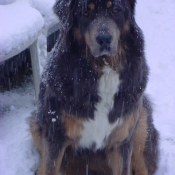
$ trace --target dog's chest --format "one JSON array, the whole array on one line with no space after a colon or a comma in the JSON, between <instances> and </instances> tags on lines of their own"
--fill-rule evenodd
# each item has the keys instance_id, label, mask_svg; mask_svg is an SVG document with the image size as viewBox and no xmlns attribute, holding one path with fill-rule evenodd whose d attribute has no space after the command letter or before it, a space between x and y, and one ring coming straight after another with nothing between
<instances>
[{"instance_id":1,"label":"dog's chest","mask_svg":"<svg viewBox=\"0 0 175 175\"><path fill-rule=\"evenodd\" d=\"M108 119L108 115L114 104L114 96L118 91L120 83L119 76L119 74L118 74L109 67L105 66L103 69L103 74L100 78L98 84L98 95L99 95L101 99L99 101L96 105L96 109L94 113L94 119L90 119L83 124L82 136L79 142L79 146L85 148L92 148L92 145L93 146L95 150L103 148L106 146L106 141L108 137L114 128L118 126L122 123L121 119L116 120L116 122L112 124L110 124Z\"/></svg>"}]
</instances>

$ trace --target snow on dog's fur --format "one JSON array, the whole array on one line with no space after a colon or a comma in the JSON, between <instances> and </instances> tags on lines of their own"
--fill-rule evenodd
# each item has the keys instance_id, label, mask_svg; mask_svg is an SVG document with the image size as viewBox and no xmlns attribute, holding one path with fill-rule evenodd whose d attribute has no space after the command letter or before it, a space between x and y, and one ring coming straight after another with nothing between
<instances>
[{"instance_id":1,"label":"snow on dog's fur","mask_svg":"<svg viewBox=\"0 0 175 175\"><path fill-rule=\"evenodd\" d=\"M145 60L144 51L144 42L141 30L136 23L134 17L135 0L69 0L57 0L54 8L55 12L59 17L62 24L62 29L54 53L48 62L48 65L43 75L43 80L40 85L39 104L38 110L31 121L31 130L35 144L41 156L37 174L48 175L57 175L60 171L72 175L77 174L81 175L87 173L94 175L96 174L131 175L149 175L153 174L157 167L158 151L158 134L153 125L152 118L152 111L150 103L144 94L148 77L148 68Z\"/></svg>"}]
</instances>

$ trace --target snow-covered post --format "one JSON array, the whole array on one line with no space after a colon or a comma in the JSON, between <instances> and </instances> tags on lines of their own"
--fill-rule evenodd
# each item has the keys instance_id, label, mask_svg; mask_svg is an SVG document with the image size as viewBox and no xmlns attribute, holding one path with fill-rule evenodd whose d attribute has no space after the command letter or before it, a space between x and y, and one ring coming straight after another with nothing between
<instances>
[{"instance_id":1,"label":"snow-covered post","mask_svg":"<svg viewBox=\"0 0 175 175\"><path fill-rule=\"evenodd\" d=\"M47 58L47 33L45 29L43 28L40 35L36 41L30 46L30 50L32 65L34 81L35 91L36 99L38 96L39 92L39 88L41 77L43 71L43 67L45 66Z\"/></svg>"},{"instance_id":2,"label":"snow-covered post","mask_svg":"<svg viewBox=\"0 0 175 175\"><path fill-rule=\"evenodd\" d=\"M32 64L34 79L35 91L36 97L38 97L39 91L39 86L41 78L42 73L44 68L47 61L48 54L47 51L47 38L48 34L50 34L56 31L57 28L58 30L58 25L59 21L57 17L54 13L53 10L53 6L55 2L55 0L31 0L30 2L32 6L40 12L44 20L44 25L41 31L41 33L37 40L36 40L30 48L31 55L32 59ZM55 28L56 25L56 30Z\"/></svg>"}]
</instances>

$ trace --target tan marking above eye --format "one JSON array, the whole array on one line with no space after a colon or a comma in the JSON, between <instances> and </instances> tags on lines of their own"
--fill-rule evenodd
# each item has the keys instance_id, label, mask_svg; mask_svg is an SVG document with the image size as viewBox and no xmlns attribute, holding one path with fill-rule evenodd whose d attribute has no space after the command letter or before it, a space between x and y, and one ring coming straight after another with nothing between
<instances>
[{"instance_id":1,"label":"tan marking above eye","mask_svg":"<svg viewBox=\"0 0 175 175\"><path fill-rule=\"evenodd\" d=\"M93 10L95 9L95 4L94 3L90 3L89 6L90 9Z\"/></svg>"},{"instance_id":2,"label":"tan marking above eye","mask_svg":"<svg viewBox=\"0 0 175 175\"><path fill-rule=\"evenodd\" d=\"M112 2L110 1L108 1L107 4L107 8L110 8L112 6Z\"/></svg>"}]
</instances>

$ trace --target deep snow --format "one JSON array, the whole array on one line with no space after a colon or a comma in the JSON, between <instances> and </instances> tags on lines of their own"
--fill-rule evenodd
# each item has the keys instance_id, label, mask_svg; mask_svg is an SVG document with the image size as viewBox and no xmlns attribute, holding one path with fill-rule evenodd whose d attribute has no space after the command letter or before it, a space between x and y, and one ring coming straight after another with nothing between
<instances>
[{"instance_id":1,"label":"deep snow","mask_svg":"<svg viewBox=\"0 0 175 175\"><path fill-rule=\"evenodd\" d=\"M155 175L175 175L175 115L175 92L174 94L175 86L175 43L174 36L175 20L173 20L175 16L175 0L139 0L137 6L136 15L136 19L139 25L142 29L145 36L146 55L150 69L150 77L147 89L147 92L150 96L154 104L154 122L156 127L160 133L160 161L158 170ZM38 156L32 145L31 137L28 131L27 119L30 115L30 112L35 109L35 102L34 91L32 83L29 83L18 89L3 93L0 93L0 175L33 175L37 164Z\"/></svg>"},{"instance_id":2,"label":"deep snow","mask_svg":"<svg viewBox=\"0 0 175 175\"><path fill-rule=\"evenodd\" d=\"M6 59L7 55L8 55L12 52L14 54L18 54L21 50L22 49L23 50L34 42L38 36L44 24L44 21L39 11L38 11L30 6L29 0L19 0L11 4L5 5L0 5L0 57L0 61L2 61Z\"/></svg>"}]
</instances>

